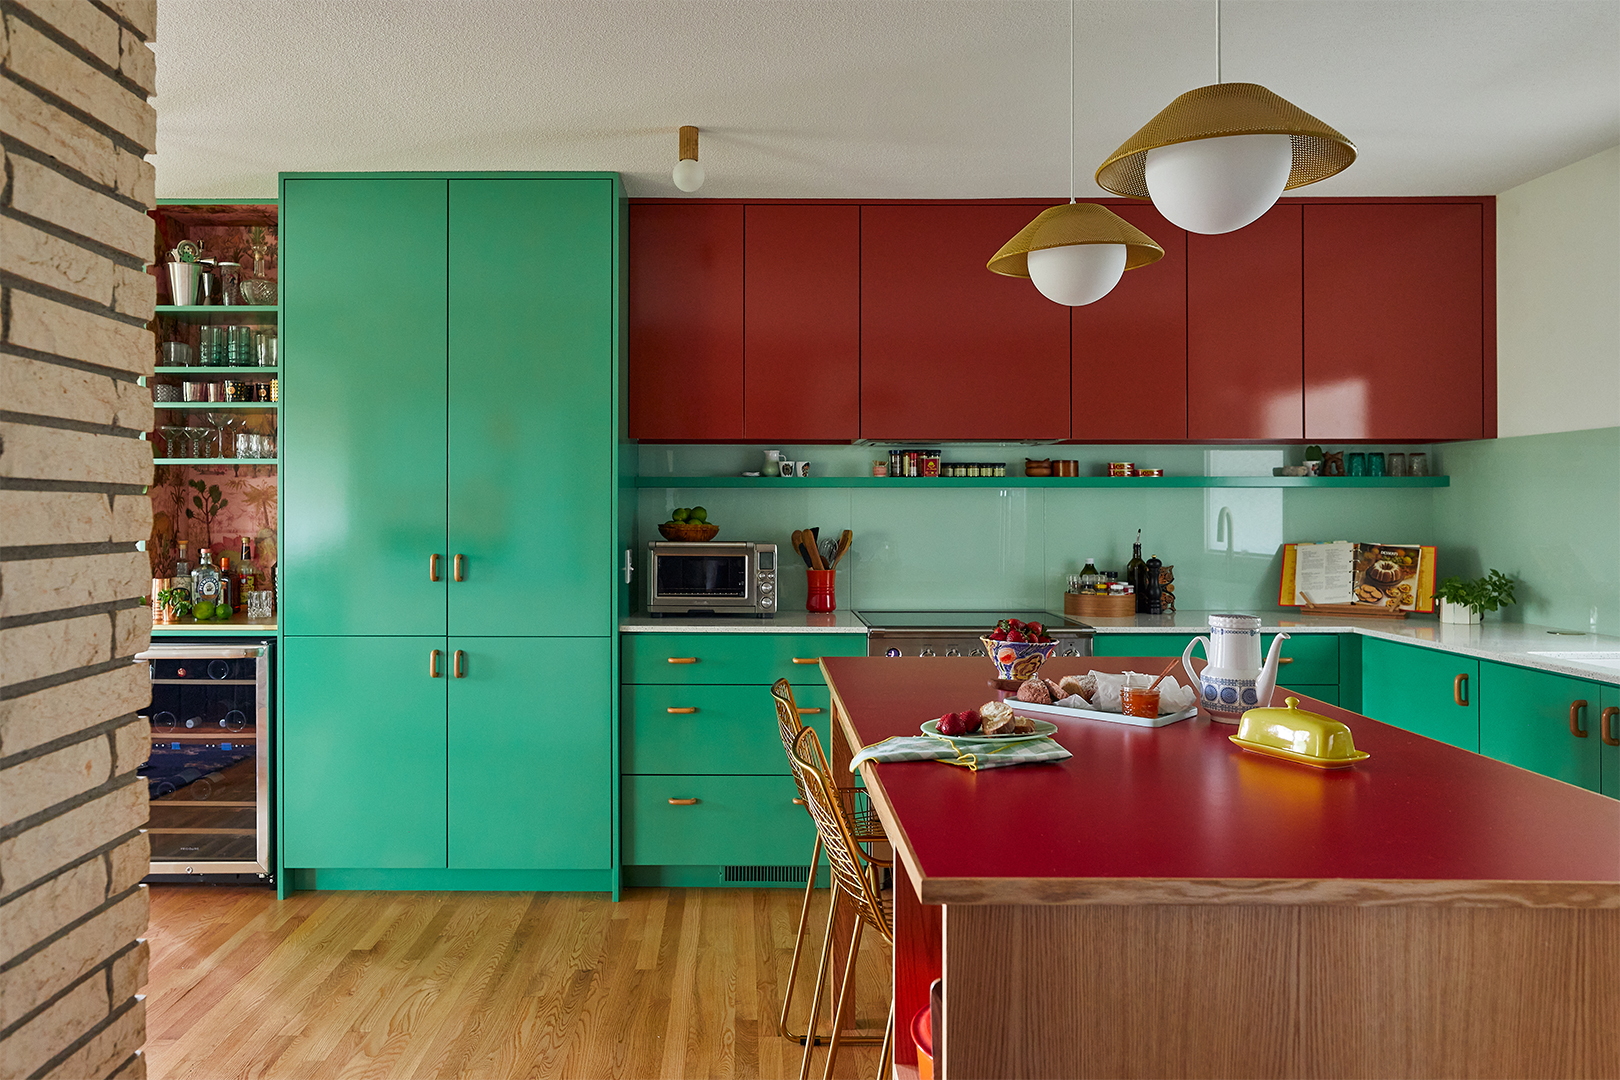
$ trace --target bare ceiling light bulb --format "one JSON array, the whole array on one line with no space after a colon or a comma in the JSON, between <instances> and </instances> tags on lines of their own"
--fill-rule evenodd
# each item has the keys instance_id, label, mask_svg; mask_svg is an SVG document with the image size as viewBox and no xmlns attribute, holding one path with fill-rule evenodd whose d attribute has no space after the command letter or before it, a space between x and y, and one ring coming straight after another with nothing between
<instances>
[{"instance_id":1,"label":"bare ceiling light bulb","mask_svg":"<svg viewBox=\"0 0 1620 1080\"><path fill-rule=\"evenodd\" d=\"M679 160L673 171L672 178L676 187L684 192L695 192L701 187L705 179L704 171L698 160L698 128L694 126L682 126L679 130Z\"/></svg>"}]
</instances>

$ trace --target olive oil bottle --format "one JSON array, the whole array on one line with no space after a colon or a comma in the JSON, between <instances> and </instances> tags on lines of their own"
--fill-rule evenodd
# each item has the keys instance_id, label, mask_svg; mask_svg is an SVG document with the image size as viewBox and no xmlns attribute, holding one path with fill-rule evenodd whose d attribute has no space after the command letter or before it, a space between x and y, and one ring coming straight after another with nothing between
<instances>
[{"instance_id":1,"label":"olive oil bottle","mask_svg":"<svg viewBox=\"0 0 1620 1080\"><path fill-rule=\"evenodd\" d=\"M1141 531L1139 528L1133 548L1133 554L1125 569L1124 580L1133 587L1135 595L1135 608L1138 613L1148 612L1146 591L1147 581L1147 567L1141 555Z\"/></svg>"}]
</instances>

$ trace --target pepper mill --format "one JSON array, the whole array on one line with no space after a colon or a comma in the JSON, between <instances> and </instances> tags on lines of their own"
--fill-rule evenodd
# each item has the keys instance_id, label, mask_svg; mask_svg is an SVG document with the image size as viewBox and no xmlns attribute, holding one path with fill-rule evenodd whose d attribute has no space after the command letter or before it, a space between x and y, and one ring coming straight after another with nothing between
<instances>
[{"instance_id":1,"label":"pepper mill","mask_svg":"<svg viewBox=\"0 0 1620 1080\"><path fill-rule=\"evenodd\" d=\"M1145 586L1145 613L1157 615L1162 613L1162 590L1161 579L1163 564L1155 554L1146 561Z\"/></svg>"}]
</instances>

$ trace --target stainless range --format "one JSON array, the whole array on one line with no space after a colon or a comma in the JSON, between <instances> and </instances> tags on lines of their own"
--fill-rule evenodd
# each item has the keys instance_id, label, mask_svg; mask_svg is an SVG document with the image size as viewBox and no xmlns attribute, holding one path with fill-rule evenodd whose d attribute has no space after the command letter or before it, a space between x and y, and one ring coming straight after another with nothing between
<instances>
[{"instance_id":1,"label":"stainless range","mask_svg":"<svg viewBox=\"0 0 1620 1080\"><path fill-rule=\"evenodd\" d=\"M1058 646L1054 656L1091 656L1093 651L1094 628L1047 611L857 611L857 616L870 626L868 656L986 656L980 637L991 630L1001 618L1017 618L1026 622L1041 622Z\"/></svg>"}]
</instances>

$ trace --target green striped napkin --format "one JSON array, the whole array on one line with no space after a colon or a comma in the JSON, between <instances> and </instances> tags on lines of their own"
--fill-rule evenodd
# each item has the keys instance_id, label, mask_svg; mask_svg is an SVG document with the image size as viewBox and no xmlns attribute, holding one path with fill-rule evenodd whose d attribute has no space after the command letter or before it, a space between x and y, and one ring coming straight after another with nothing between
<instances>
[{"instance_id":1,"label":"green striped napkin","mask_svg":"<svg viewBox=\"0 0 1620 1080\"><path fill-rule=\"evenodd\" d=\"M853 758L850 767L852 773L865 761L894 762L936 760L974 770L1022 764L1051 763L1068 759L1073 755L1050 738L1027 740L999 745L980 743L958 746L948 739L925 735L894 737L862 748Z\"/></svg>"}]
</instances>

